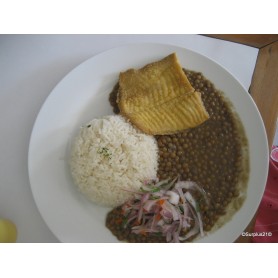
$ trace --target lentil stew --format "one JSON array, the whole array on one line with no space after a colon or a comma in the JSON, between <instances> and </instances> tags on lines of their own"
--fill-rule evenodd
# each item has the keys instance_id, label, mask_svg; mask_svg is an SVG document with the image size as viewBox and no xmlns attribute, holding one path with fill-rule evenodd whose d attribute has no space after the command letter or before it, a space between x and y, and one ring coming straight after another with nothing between
<instances>
[{"instance_id":1,"label":"lentil stew","mask_svg":"<svg viewBox=\"0 0 278 278\"><path fill-rule=\"evenodd\" d=\"M178 176L181 180L191 180L202 186L206 193L209 199L209 203L205 202L197 193L195 197L198 202L202 217L204 231L208 232L217 229L231 218L234 214L241 206L245 198L249 173L248 146L243 127L232 105L225 97L202 73L184 69L189 81L194 88L201 93L202 98L204 105L210 116L208 120L199 126L171 135L163 135L155 136L159 149L159 159L158 178L163 179L174 178ZM165 238L160 235L138 235L131 232L132 223L125 229L122 224L124 220L119 207L112 210L107 216L106 225L117 238L122 241L135 242L165 242ZM112 105L114 113L119 114L116 100L119 87L117 83L109 97L110 104ZM189 241L194 239L190 237Z\"/></svg>"}]
</instances>

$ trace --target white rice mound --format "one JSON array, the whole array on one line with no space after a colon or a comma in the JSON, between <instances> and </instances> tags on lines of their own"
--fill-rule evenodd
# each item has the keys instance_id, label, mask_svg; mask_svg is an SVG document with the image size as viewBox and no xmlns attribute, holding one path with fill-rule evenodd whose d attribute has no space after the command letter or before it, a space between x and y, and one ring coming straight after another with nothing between
<instances>
[{"instance_id":1,"label":"white rice mound","mask_svg":"<svg viewBox=\"0 0 278 278\"><path fill-rule=\"evenodd\" d=\"M71 172L75 183L83 194L84 194L92 201L98 204L113 207L123 204L126 201L134 195L129 191L138 191L145 180L156 178L158 163L158 149L156 141L153 136L144 134L135 128L121 116L117 115L112 115L90 121L87 125L81 128L78 135L72 144L70 162Z\"/></svg>"}]
</instances>

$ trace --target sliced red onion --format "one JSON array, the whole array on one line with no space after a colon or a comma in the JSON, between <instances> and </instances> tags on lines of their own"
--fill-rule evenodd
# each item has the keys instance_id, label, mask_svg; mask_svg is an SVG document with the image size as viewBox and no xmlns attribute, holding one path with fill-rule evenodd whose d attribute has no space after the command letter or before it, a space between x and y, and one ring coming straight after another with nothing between
<instances>
[{"instance_id":1,"label":"sliced red onion","mask_svg":"<svg viewBox=\"0 0 278 278\"><path fill-rule=\"evenodd\" d=\"M125 225L125 226L137 218L137 215L136 215L129 217Z\"/></svg>"},{"instance_id":2,"label":"sliced red onion","mask_svg":"<svg viewBox=\"0 0 278 278\"><path fill-rule=\"evenodd\" d=\"M177 190L179 194L182 201L182 205L183 211L184 216L187 216L189 211L188 206L187 206L183 191L182 190L182 189L178 187Z\"/></svg>"},{"instance_id":3,"label":"sliced red onion","mask_svg":"<svg viewBox=\"0 0 278 278\"><path fill-rule=\"evenodd\" d=\"M183 192L184 190L200 188L193 182L184 182L180 181L176 182L177 178L169 182L169 180L157 181L148 181L149 187L145 186L143 188L144 192L135 195L134 199L129 201L122 207L124 212L128 217L127 223L133 222L136 218L139 224L141 225L132 227L132 232L139 234L161 232L166 238L166 242L175 242L184 241L199 232L202 237L204 234L203 229L203 225L200 212L199 212L197 203L189 191ZM180 234L185 229L189 229L185 236L180 236ZM192 216L195 222L193 229L191 225Z\"/></svg>"},{"instance_id":4,"label":"sliced red onion","mask_svg":"<svg viewBox=\"0 0 278 278\"><path fill-rule=\"evenodd\" d=\"M160 219L157 223L158 226L163 226L165 223L163 219Z\"/></svg>"},{"instance_id":5,"label":"sliced red onion","mask_svg":"<svg viewBox=\"0 0 278 278\"><path fill-rule=\"evenodd\" d=\"M165 185L163 189L166 191L172 188L178 178L177 176L176 178L171 181L165 188Z\"/></svg>"},{"instance_id":6,"label":"sliced red onion","mask_svg":"<svg viewBox=\"0 0 278 278\"><path fill-rule=\"evenodd\" d=\"M171 212L170 211L166 209L162 209L160 213L165 220L172 220L173 216Z\"/></svg>"},{"instance_id":7,"label":"sliced red onion","mask_svg":"<svg viewBox=\"0 0 278 278\"><path fill-rule=\"evenodd\" d=\"M150 193L145 193L141 198L141 204L145 203L150 197Z\"/></svg>"},{"instance_id":8,"label":"sliced red onion","mask_svg":"<svg viewBox=\"0 0 278 278\"><path fill-rule=\"evenodd\" d=\"M203 225L202 218L201 220L201 215L198 208L197 209L197 204L195 200L192 195L188 192L187 192L184 194L186 198L191 204L194 208L196 212L197 216L195 220L196 223L198 220L199 225L200 235L203 236L204 236Z\"/></svg>"},{"instance_id":9,"label":"sliced red onion","mask_svg":"<svg viewBox=\"0 0 278 278\"><path fill-rule=\"evenodd\" d=\"M153 206L157 204L157 201L155 200L148 200L144 203L143 208L146 212L150 212L153 207Z\"/></svg>"},{"instance_id":10,"label":"sliced red onion","mask_svg":"<svg viewBox=\"0 0 278 278\"><path fill-rule=\"evenodd\" d=\"M172 237L172 233L170 231L166 233L166 241L169 242L171 241Z\"/></svg>"},{"instance_id":11,"label":"sliced red onion","mask_svg":"<svg viewBox=\"0 0 278 278\"><path fill-rule=\"evenodd\" d=\"M172 242L175 243L179 243L180 242L179 237L179 232L174 232L173 234L173 238Z\"/></svg>"},{"instance_id":12,"label":"sliced red onion","mask_svg":"<svg viewBox=\"0 0 278 278\"><path fill-rule=\"evenodd\" d=\"M180 197L176 192L172 191L169 191L169 190L165 193L168 197L169 195L169 202L174 205L178 205Z\"/></svg>"},{"instance_id":13,"label":"sliced red onion","mask_svg":"<svg viewBox=\"0 0 278 278\"><path fill-rule=\"evenodd\" d=\"M209 203L209 201L206 194L205 190L201 187L195 182L191 181L179 181L175 184L175 188L180 188L188 190L193 189L197 189L203 196L207 204Z\"/></svg>"},{"instance_id":14,"label":"sliced red onion","mask_svg":"<svg viewBox=\"0 0 278 278\"><path fill-rule=\"evenodd\" d=\"M201 237L205 236L204 235L203 226L202 217L201 219L201 215L198 211L197 213L198 221L199 221L200 233Z\"/></svg>"},{"instance_id":15,"label":"sliced red onion","mask_svg":"<svg viewBox=\"0 0 278 278\"><path fill-rule=\"evenodd\" d=\"M157 185L154 186L159 187L160 187L165 184L168 184L169 180L170 179L165 179L167 180L162 180L155 184Z\"/></svg>"},{"instance_id":16,"label":"sliced red onion","mask_svg":"<svg viewBox=\"0 0 278 278\"><path fill-rule=\"evenodd\" d=\"M198 221L195 221L195 224L193 228L187 232L185 236L181 237L183 236L179 236L179 240L182 241L184 241L195 235L199 233L199 226Z\"/></svg>"},{"instance_id":17,"label":"sliced red onion","mask_svg":"<svg viewBox=\"0 0 278 278\"><path fill-rule=\"evenodd\" d=\"M171 204L167 201L165 201L162 206L162 208L168 211L172 214L172 218L174 221L179 219L179 215L177 209Z\"/></svg>"},{"instance_id":18,"label":"sliced red onion","mask_svg":"<svg viewBox=\"0 0 278 278\"><path fill-rule=\"evenodd\" d=\"M197 208L197 204L195 200L191 194L191 193L187 191L188 192L184 193L184 195L187 201L192 205L195 210L199 209Z\"/></svg>"}]
</instances>

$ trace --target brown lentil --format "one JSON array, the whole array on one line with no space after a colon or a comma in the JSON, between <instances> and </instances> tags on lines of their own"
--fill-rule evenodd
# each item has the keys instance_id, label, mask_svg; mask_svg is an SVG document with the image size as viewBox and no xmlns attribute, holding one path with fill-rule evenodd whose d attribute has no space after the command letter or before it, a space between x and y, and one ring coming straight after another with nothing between
<instances>
[{"instance_id":1,"label":"brown lentil","mask_svg":"<svg viewBox=\"0 0 278 278\"><path fill-rule=\"evenodd\" d=\"M184 70L192 86L201 93L202 99L205 106L211 117L204 123L195 128L171 135L165 135L155 136L158 144L159 152L159 162L158 177L161 179L174 178L178 175L181 180L193 180L203 187L207 194L210 200L208 205L202 198L202 195L198 194L194 196L199 204L203 220L204 231L210 231L220 216L226 213L226 209L231 200L239 195L239 191L237 184L242 168L241 141L232 110L219 91L215 89L214 85L199 72ZM156 235L150 235L146 236L133 234L130 227L124 228L123 225L117 224L116 220L123 217L120 208L115 208L107 215L106 225L119 240L125 240L129 242L166 242L164 237ZM118 115L119 111L116 101L119 86L117 83L109 97L114 112Z\"/></svg>"}]
</instances>

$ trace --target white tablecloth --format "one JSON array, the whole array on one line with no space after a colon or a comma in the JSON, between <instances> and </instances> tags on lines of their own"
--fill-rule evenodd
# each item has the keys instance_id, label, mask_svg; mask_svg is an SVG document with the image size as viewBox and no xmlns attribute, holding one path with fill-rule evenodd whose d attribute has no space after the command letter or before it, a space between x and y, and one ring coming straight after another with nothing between
<instances>
[{"instance_id":1,"label":"white tablecloth","mask_svg":"<svg viewBox=\"0 0 278 278\"><path fill-rule=\"evenodd\" d=\"M0 35L0 126L1 130L0 143L0 218L8 218L15 223L18 229L18 242L59 242L46 225L37 208L32 195L29 182L27 161L29 140L34 122L42 104L55 86L69 71L85 60L105 50L128 43L145 42L154 42L178 45L193 50L214 60L230 71L241 83L248 90L257 58L258 50L254 48L234 43L214 39L197 35L10 35Z\"/></svg>"}]
</instances>

